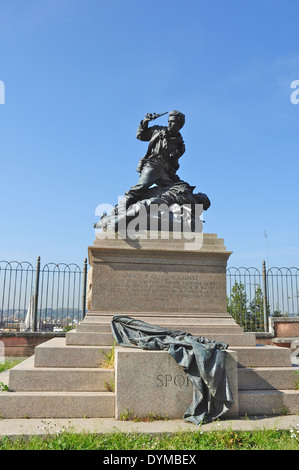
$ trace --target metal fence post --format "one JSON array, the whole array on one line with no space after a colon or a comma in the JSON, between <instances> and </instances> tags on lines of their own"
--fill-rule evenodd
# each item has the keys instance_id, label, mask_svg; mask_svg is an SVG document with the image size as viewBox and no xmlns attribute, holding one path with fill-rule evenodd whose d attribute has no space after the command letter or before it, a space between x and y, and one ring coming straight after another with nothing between
<instances>
[{"instance_id":1,"label":"metal fence post","mask_svg":"<svg viewBox=\"0 0 299 470\"><path fill-rule=\"evenodd\" d=\"M40 268L40 257L39 255L37 259L36 272L35 284L34 301L34 306L33 325L33 331L36 332L37 330L37 319L38 299L39 286Z\"/></svg>"},{"instance_id":2,"label":"metal fence post","mask_svg":"<svg viewBox=\"0 0 299 470\"><path fill-rule=\"evenodd\" d=\"M82 298L82 318L84 319L86 312L86 301L87 283L87 258L84 259L83 274L83 279Z\"/></svg>"},{"instance_id":3,"label":"metal fence post","mask_svg":"<svg viewBox=\"0 0 299 470\"><path fill-rule=\"evenodd\" d=\"M263 263L262 273L263 277L263 299L264 327L264 331L267 332L268 332L268 312L267 297L268 299L267 290L267 281L266 264L264 260Z\"/></svg>"}]
</instances>

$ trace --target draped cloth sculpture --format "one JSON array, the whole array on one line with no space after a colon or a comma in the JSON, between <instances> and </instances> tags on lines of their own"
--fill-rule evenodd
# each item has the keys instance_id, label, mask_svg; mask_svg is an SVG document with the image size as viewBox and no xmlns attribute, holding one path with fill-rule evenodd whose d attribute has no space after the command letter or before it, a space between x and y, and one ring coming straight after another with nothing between
<instances>
[{"instance_id":1,"label":"draped cloth sculpture","mask_svg":"<svg viewBox=\"0 0 299 470\"><path fill-rule=\"evenodd\" d=\"M193 400L183 416L184 420L200 425L203 421L207 422L222 416L233 404L233 398L226 373L225 366L228 344L211 340L204 337L196 337L186 332L174 331L150 324L125 316L114 316L111 325L111 330L116 341L120 346L140 348L147 350L166 350L184 370L193 386Z\"/></svg>"}]
</instances>

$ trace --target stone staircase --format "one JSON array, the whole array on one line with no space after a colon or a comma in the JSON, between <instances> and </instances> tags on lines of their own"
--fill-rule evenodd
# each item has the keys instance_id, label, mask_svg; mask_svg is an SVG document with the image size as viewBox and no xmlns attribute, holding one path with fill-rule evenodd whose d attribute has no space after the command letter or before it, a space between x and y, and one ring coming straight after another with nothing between
<instances>
[{"instance_id":1,"label":"stone staircase","mask_svg":"<svg viewBox=\"0 0 299 470\"><path fill-rule=\"evenodd\" d=\"M255 333L244 333L244 330L234 320L228 313L219 314L219 313L204 315L206 314L190 314L182 313L181 315L175 314L165 314L149 313L137 314L132 312L122 313L122 314L151 324L179 331L188 332L193 335L211 337L215 340L224 341L231 345L256 345ZM74 330L67 333L66 342L69 345L75 344L90 345L111 345L113 341L110 325L113 317L113 313L95 312L89 313L81 324Z\"/></svg>"},{"instance_id":2,"label":"stone staircase","mask_svg":"<svg viewBox=\"0 0 299 470\"><path fill-rule=\"evenodd\" d=\"M40 418L115 417L115 394L109 388L114 379L115 371L103 368L101 364L106 355L111 349L113 342L110 325L113 314L94 311L88 313L77 329L67 333L65 338L54 338L36 347L34 355L9 371L9 392L0 392L0 417L5 418ZM154 324L175 330L186 331L197 336L205 336L211 339L227 342L232 350L237 351L238 365L239 415L269 415L285 413L296 414L299 410L299 391L295 390L296 372L299 368L292 367L290 349L271 346L257 346L254 333L245 333L228 314L178 314L157 315L150 313L139 314L121 313Z\"/></svg>"},{"instance_id":3,"label":"stone staircase","mask_svg":"<svg viewBox=\"0 0 299 470\"><path fill-rule=\"evenodd\" d=\"M68 346L65 338L57 337L43 343L35 348L35 354L10 370L8 383L9 391L0 393L0 417L5 418L45 418L114 417L115 403L115 394L111 391L107 391L107 387L114 381L114 370L102 368L100 364L105 358L104 354L111 351L111 346Z\"/></svg>"}]
</instances>

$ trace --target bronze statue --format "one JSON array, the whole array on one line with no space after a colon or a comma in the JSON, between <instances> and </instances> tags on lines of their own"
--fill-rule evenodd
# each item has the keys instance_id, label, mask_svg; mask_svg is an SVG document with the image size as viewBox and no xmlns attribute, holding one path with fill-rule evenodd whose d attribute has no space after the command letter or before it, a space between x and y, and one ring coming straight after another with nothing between
<instances>
[{"instance_id":1,"label":"bronze statue","mask_svg":"<svg viewBox=\"0 0 299 470\"><path fill-rule=\"evenodd\" d=\"M140 174L138 182L125 193L123 201L115 207L110 215L103 215L99 223L95 224L95 228L109 229L118 231L119 225L125 226L139 214L145 210L147 229L150 229L151 219L158 217L160 221L164 218L168 218L170 222L170 230L183 230L186 225L193 231L196 224L196 206L201 205L202 210L207 210L210 205L210 201L206 194L200 193L193 193L194 187L181 180L176 173L179 167L179 160L185 151L185 145L180 131L185 123L185 115L175 109L169 113L168 126L147 126L150 122L165 114L146 114L144 119L140 123L137 132L137 139L149 142L147 151L144 157L140 159L137 170ZM189 220L186 224L186 213L183 209L188 206ZM161 211L161 203L165 209L170 207L171 211L165 210L163 215ZM157 213L153 210L153 206L160 208Z\"/></svg>"},{"instance_id":2,"label":"bronze statue","mask_svg":"<svg viewBox=\"0 0 299 470\"><path fill-rule=\"evenodd\" d=\"M179 131L183 126L185 122L185 115L178 111L172 111L169 113L168 126L156 126L148 127L148 123L153 120L162 115L150 114L146 114L145 118L141 121L137 131L137 139L144 141L149 141L148 149L145 155L140 161L138 165L137 170L140 174L137 184L133 186L125 194L125 202L127 207L143 198L143 194L148 188L154 184L160 187L166 187L171 185L178 180L176 173L179 167L178 159L185 153L185 145L182 137Z\"/></svg>"}]
</instances>

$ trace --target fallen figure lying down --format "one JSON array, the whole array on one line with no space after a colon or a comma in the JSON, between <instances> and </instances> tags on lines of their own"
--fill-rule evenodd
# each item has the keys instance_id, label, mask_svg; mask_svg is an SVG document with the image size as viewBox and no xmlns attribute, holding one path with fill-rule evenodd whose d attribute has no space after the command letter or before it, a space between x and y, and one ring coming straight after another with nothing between
<instances>
[{"instance_id":1,"label":"fallen figure lying down","mask_svg":"<svg viewBox=\"0 0 299 470\"><path fill-rule=\"evenodd\" d=\"M116 205L110 214L104 214L94 228L101 228L105 231L112 230L116 232L126 228L135 218L140 226L139 230L143 229L148 230L156 226L159 230L163 229L163 224L167 229L181 231L187 230L192 231L202 231L202 226L199 220L201 214L209 208L211 203L207 195L203 193L193 193L194 187L183 181L180 180L168 187L163 187L155 186L146 190L143 195L142 199L127 207L125 202Z\"/></svg>"}]
</instances>

